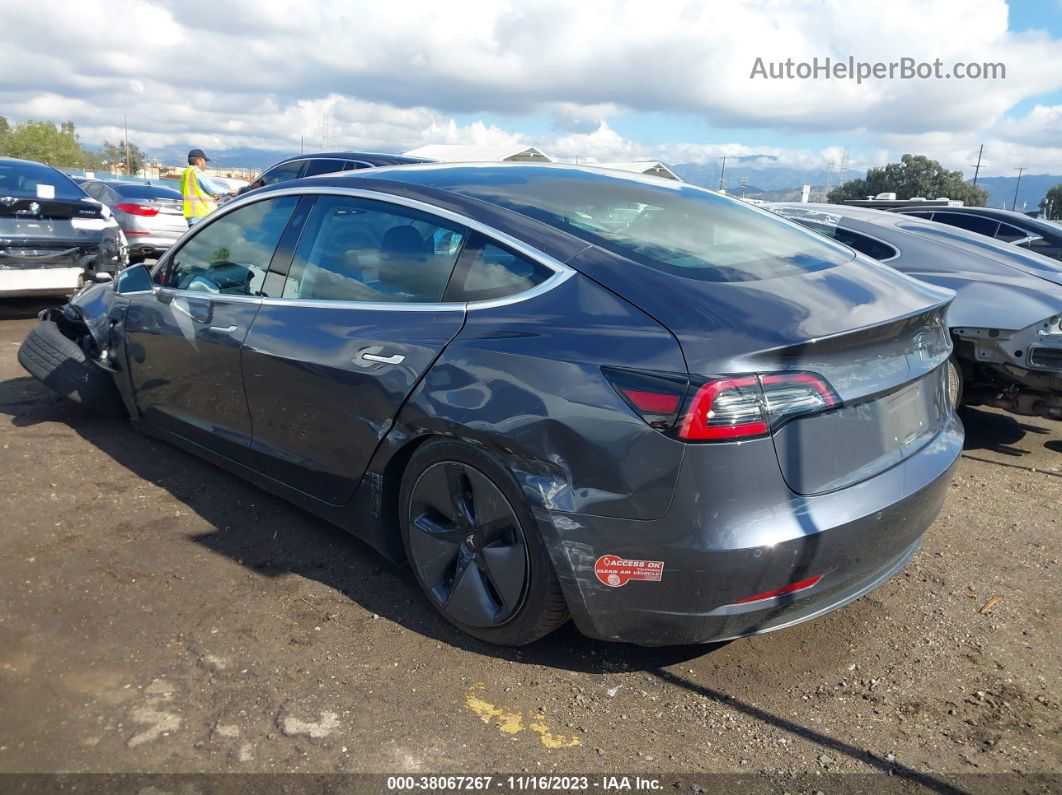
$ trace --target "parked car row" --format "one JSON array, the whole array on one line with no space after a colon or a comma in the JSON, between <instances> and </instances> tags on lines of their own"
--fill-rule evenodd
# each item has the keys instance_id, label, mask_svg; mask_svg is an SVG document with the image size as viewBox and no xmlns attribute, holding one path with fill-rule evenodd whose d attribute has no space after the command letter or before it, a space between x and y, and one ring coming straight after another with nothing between
<instances>
[{"instance_id":1,"label":"parked car row","mask_svg":"<svg viewBox=\"0 0 1062 795\"><path fill-rule=\"evenodd\" d=\"M955 347L952 363L956 402L1000 407L1019 414L1062 419L1062 263L975 232L923 219L919 214L834 205L772 204L772 210L920 280L956 291L956 296L948 311L947 322ZM952 213L958 208L947 208L947 213L934 209L934 216Z\"/></svg>"}]
</instances>

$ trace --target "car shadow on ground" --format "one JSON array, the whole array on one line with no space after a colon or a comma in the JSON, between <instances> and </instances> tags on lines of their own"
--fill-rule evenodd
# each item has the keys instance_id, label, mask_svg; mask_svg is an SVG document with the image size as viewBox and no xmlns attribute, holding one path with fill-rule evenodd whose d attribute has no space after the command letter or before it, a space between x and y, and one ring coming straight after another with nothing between
<instances>
[{"instance_id":1,"label":"car shadow on ground","mask_svg":"<svg viewBox=\"0 0 1062 795\"><path fill-rule=\"evenodd\" d=\"M449 626L427 603L409 569L397 567L354 536L178 448L135 431L127 421L99 418L56 396L30 376L0 382L0 413L11 415L14 426L24 427L51 422L63 423L137 477L162 488L194 512L214 530L190 536L193 541L260 574L275 577L290 573L319 581L368 610L434 640L493 657L594 674L645 669L676 664L705 654L723 645L649 648L589 640L568 624L543 641L521 649L507 649L482 643Z\"/></svg>"},{"instance_id":2,"label":"car shadow on ground","mask_svg":"<svg viewBox=\"0 0 1062 795\"><path fill-rule=\"evenodd\" d=\"M947 781L881 757L784 716L773 714L747 701L679 675L668 668L715 652L727 644L649 648L600 642L583 637L571 623L530 647L504 648L481 643L451 627L426 602L409 570L397 568L357 538L175 447L139 434L124 420L100 419L55 396L29 376L0 382L0 413L9 414L15 427L26 427L48 422L63 423L137 477L166 490L213 528L209 531L188 536L191 540L266 577L293 574L317 581L372 612L425 637L484 656L599 676L609 673L639 671L654 676L667 685L686 690L878 770L939 792L960 792ZM336 604L305 602L326 617ZM1001 440L1013 437L1012 428Z\"/></svg>"},{"instance_id":3,"label":"car shadow on ground","mask_svg":"<svg viewBox=\"0 0 1062 795\"><path fill-rule=\"evenodd\" d=\"M1029 434L1046 435L1052 433L1049 429L1037 424L1035 418L1026 417L989 411L971 406L964 406L958 411L965 428L964 451L987 451L1013 457L1023 457L1031 452L1014 446ZM1057 449L1058 444L1057 440L1049 440L1044 445L1049 449Z\"/></svg>"}]
</instances>

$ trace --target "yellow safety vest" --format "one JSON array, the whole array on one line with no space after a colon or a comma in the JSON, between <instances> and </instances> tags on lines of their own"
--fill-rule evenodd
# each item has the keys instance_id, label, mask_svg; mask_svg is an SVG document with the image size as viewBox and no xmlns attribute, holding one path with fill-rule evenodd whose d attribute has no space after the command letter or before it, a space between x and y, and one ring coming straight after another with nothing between
<instances>
[{"instance_id":1,"label":"yellow safety vest","mask_svg":"<svg viewBox=\"0 0 1062 795\"><path fill-rule=\"evenodd\" d=\"M188 166L183 173L180 182L180 188L183 200L183 213L186 219L204 217L211 213L216 207L216 203L211 195L203 191L199 185L197 177L198 169L194 166Z\"/></svg>"}]
</instances>

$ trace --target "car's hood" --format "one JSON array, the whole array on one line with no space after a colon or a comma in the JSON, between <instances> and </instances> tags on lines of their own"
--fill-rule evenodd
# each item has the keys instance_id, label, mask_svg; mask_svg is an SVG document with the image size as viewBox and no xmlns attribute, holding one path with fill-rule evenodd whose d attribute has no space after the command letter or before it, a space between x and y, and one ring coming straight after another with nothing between
<instances>
[{"instance_id":1,"label":"car's hood","mask_svg":"<svg viewBox=\"0 0 1062 795\"><path fill-rule=\"evenodd\" d=\"M1047 283L1041 278L1015 271L1006 272L1001 269L1000 273L988 274L983 272L951 271L918 272L907 270L908 274L928 283L956 291L956 297L949 308L947 316L949 327L995 328L1002 330L1020 330L1051 316L1062 314L1062 285Z\"/></svg>"}]
</instances>

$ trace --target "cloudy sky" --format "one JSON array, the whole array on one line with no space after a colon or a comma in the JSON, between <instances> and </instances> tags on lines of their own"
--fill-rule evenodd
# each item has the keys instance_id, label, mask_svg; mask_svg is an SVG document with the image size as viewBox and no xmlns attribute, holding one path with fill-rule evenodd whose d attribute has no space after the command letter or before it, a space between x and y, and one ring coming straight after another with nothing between
<instances>
[{"instance_id":1,"label":"cloudy sky","mask_svg":"<svg viewBox=\"0 0 1062 795\"><path fill-rule=\"evenodd\" d=\"M594 0L499 0L492 2L277 0L69 0L0 5L0 116L75 121L85 143L119 139L126 114L131 138L143 148L201 146L224 164L227 150L249 147L281 151L328 148L402 151L427 143L532 142L557 158L602 161L652 158L675 162L715 162L720 155L760 155L779 165L820 168L848 145L855 169L883 163L905 152L925 153L966 172L984 142L986 175L1013 175L1016 167L1062 174L1062 0L889 0L855 3L832 0L732 0L609 2ZM768 80L750 77L754 63L828 58L888 62L907 57L922 61L1005 64L1005 80Z\"/></svg>"}]
</instances>

